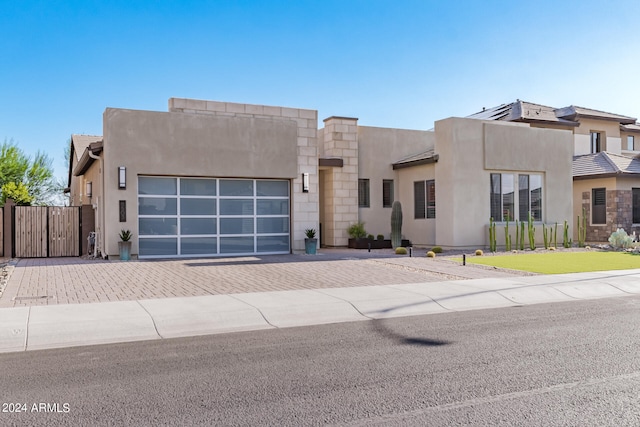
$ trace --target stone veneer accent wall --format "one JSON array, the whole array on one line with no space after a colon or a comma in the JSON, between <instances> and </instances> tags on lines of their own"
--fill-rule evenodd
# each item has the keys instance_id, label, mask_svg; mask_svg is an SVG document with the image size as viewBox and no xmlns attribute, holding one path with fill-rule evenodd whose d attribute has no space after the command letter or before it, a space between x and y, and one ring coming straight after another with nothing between
<instances>
[{"instance_id":1,"label":"stone veneer accent wall","mask_svg":"<svg viewBox=\"0 0 640 427\"><path fill-rule=\"evenodd\" d=\"M281 107L188 99L176 98L169 98L169 112L176 112L198 114L206 114L218 116L273 119L278 118L295 121L298 125L297 138L298 176L293 179L291 200L292 206L292 249L297 252L304 251L305 247L305 229L310 228L318 229L319 217L319 176L318 172L317 111L312 110ZM302 193L302 173L309 173L309 193Z\"/></svg>"},{"instance_id":2,"label":"stone veneer accent wall","mask_svg":"<svg viewBox=\"0 0 640 427\"><path fill-rule=\"evenodd\" d=\"M323 240L326 246L347 246L349 237L347 231L350 225L358 221L358 149L357 118L335 117L330 117L324 120L324 157L335 157L343 159L343 167L326 170L324 174L323 190L325 194L323 232L324 236Z\"/></svg>"},{"instance_id":3,"label":"stone veneer accent wall","mask_svg":"<svg viewBox=\"0 0 640 427\"><path fill-rule=\"evenodd\" d=\"M585 210L587 222L586 242L607 243L610 236L618 228L623 228L629 235L634 230L632 226L632 192L629 190L606 190L606 224L600 225L591 225L591 192L587 191L582 193L582 206ZM576 222L576 230L578 230L578 225Z\"/></svg>"}]
</instances>

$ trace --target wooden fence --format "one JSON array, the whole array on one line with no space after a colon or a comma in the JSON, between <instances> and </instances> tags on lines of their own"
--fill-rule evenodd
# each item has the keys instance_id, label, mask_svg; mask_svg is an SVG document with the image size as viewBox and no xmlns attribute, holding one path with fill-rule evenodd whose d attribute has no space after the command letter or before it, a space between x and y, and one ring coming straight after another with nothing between
<instances>
[{"instance_id":1,"label":"wooden fence","mask_svg":"<svg viewBox=\"0 0 640 427\"><path fill-rule=\"evenodd\" d=\"M79 256L81 244L80 239L80 207L49 207L27 206L15 206L13 215L14 221L14 256L22 258L31 257L46 257Z\"/></svg>"}]
</instances>

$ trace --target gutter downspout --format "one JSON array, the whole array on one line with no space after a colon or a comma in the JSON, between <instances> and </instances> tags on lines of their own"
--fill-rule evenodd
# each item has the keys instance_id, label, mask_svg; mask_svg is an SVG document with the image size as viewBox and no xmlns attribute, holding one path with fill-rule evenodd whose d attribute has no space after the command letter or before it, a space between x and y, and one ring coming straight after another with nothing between
<instances>
[{"instance_id":1,"label":"gutter downspout","mask_svg":"<svg viewBox=\"0 0 640 427\"><path fill-rule=\"evenodd\" d=\"M100 198L97 198L96 208L97 214L97 220L98 228L97 226L93 257L96 258L99 252L104 258L104 254L101 249L102 245L102 223L103 225L102 216L101 202ZM99 161L101 181L101 186L100 190L102 199L104 199L104 172L103 161L102 157L95 155L89 148L87 152L90 158L91 158Z\"/></svg>"}]
</instances>

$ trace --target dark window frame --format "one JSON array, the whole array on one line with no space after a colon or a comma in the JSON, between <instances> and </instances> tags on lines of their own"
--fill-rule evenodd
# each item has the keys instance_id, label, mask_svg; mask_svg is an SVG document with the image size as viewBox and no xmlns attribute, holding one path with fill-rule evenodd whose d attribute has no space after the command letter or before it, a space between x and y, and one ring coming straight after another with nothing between
<instances>
[{"instance_id":1,"label":"dark window frame","mask_svg":"<svg viewBox=\"0 0 640 427\"><path fill-rule=\"evenodd\" d=\"M606 225L606 188L592 188L592 195L591 206L592 208L591 217L592 215L591 222L594 225Z\"/></svg>"},{"instance_id":2,"label":"dark window frame","mask_svg":"<svg viewBox=\"0 0 640 427\"><path fill-rule=\"evenodd\" d=\"M590 134L591 153L594 154L602 151L602 133L597 131L591 131Z\"/></svg>"},{"instance_id":3,"label":"dark window frame","mask_svg":"<svg viewBox=\"0 0 640 427\"><path fill-rule=\"evenodd\" d=\"M358 208L370 208L370 179L358 179Z\"/></svg>"},{"instance_id":4,"label":"dark window frame","mask_svg":"<svg viewBox=\"0 0 640 427\"><path fill-rule=\"evenodd\" d=\"M423 181L414 181L414 219L436 219L436 201L435 180L427 180Z\"/></svg>"},{"instance_id":5,"label":"dark window frame","mask_svg":"<svg viewBox=\"0 0 640 427\"><path fill-rule=\"evenodd\" d=\"M640 224L640 188L632 188L632 223L635 224Z\"/></svg>"},{"instance_id":6,"label":"dark window frame","mask_svg":"<svg viewBox=\"0 0 640 427\"><path fill-rule=\"evenodd\" d=\"M382 202L383 208L391 208L393 204L394 200L394 180L390 179L383 179L382 198Z\"/></svg>"}]
</instances>

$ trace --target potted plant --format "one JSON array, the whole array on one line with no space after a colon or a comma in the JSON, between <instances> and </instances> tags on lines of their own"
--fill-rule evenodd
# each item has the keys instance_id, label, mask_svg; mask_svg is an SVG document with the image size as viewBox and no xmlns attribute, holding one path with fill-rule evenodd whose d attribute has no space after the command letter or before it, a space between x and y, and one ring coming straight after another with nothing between
<instances>
[{"instance_id":1,"label":"potted plant","mask_svg":"<svg viewBox=\"0 0 640 427\"><path fill-rule=\"evenodd\" d=\"M367 233L364 227L364 222L358 222L353 224L349 227L347 231L349 236L348 247L358 249L367 249L369 245L369 240L365 237L367 237Z\"/></svg>"},{"instance_id":2,"label":"potted plant","mask_svg":"<svg viewBox=\"0 0 640 427\"><path fill-rule=\"evenodd\" d=\"M316 254L317 245L316 230L314 229L306 229L305 232L306 237L305 240L305 253L308 254Z\"/></svg>"},{"instance_id":3,"label":"potted plant","mask_svg":"<svg viewBox=\"0 0 640 427\"><path fill-rule=\"evenodd\" d=\"M121 230L119 236L121 240L118 243L120 260L126 261L130 260L131 254L131 241L132 233L128 230Z\"/></svg>"}]
</instances>

